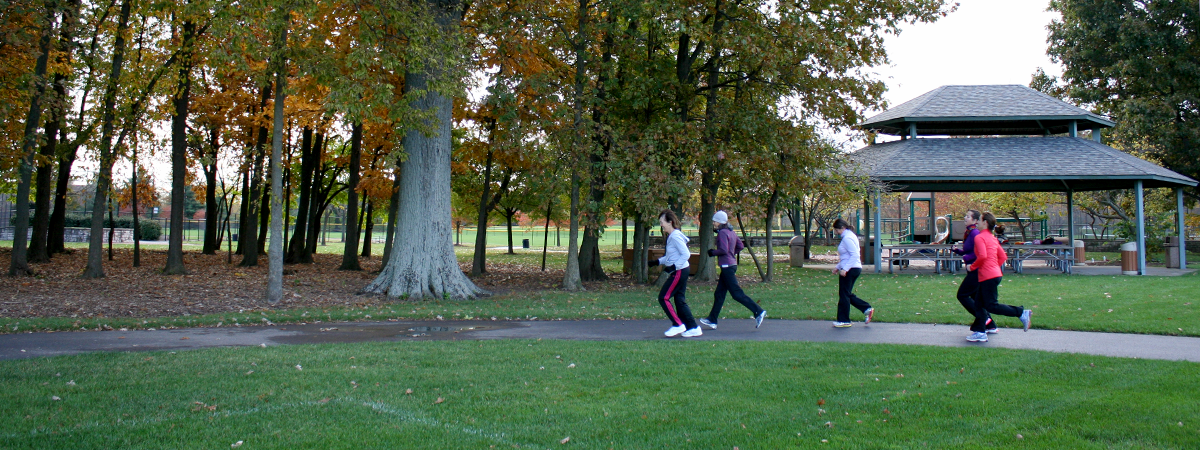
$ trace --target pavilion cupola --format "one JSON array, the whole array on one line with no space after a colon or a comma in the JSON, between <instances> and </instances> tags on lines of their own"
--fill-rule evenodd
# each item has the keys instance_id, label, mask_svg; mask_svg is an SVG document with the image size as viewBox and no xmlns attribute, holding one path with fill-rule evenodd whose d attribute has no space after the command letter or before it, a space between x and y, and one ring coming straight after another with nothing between
<instances>
[{"instance_id":1,"label":"pavilion cupola","mask_svg":"<svg viewBox=\"0 0 1200 450\"><path fill-rule=\"evenodd\" d=\"M907 138L919 136L973 136L988 135L1021 136L1066 134L1076 138L1078 131L1108 129L1116 124L1106 118L1022 85L947 85L935 89L868 119L858 126L864 130ZM1100 133L1093 131L1092 136L1098 140Z\"/></svg>"}]
</instances>

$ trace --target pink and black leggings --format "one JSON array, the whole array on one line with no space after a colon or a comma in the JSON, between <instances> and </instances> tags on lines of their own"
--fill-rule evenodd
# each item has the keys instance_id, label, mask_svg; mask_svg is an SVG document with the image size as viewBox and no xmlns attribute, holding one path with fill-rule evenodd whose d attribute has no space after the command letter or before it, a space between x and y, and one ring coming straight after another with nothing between
<instances>
[{"instance_id":1,"label":"pink and black leggings","mask_svg":"<svg viewBox=\"0 0 1200 450\"><path fill-rule=\"evenodd\" d=\"M687 267L668 273L668 279L661 289L657 299L673 326L684 325L686 329L692 329L698 327L686 301L685 294L689 272ZM669 300L674 296L674 306Z\"/></svg>"}]
</instances>

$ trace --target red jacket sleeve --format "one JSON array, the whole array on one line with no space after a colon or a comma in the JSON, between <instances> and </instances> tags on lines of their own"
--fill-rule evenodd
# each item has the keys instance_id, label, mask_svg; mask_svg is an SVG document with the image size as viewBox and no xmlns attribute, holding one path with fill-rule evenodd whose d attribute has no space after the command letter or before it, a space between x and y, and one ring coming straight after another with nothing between
<instances>
[{"instance_id":1,"label":"red jacket sleeve","mask_svg":"<svg viewBox=\"0 0 1200 450\"><path fill-rule=\"evenodd\" d=\"M986 262L996 257L995 252L992 248L992 244L983 233L978 233L974 239L974 245L976 260L969 266L969 270L978 270Z\"/></svg>"}]
</instances>

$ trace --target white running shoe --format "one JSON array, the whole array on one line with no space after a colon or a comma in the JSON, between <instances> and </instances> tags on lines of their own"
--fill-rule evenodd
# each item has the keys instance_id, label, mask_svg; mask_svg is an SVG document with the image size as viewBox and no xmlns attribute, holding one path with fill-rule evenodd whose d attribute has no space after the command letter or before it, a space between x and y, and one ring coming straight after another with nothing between
<instances>
[{"instance_id":1,"label":"white running shoe","mask_svg":"<svg viewBox=\"0 0 1200 450\"><path fill-rule=\"evenodd\" d=\"M699 325L700 324L708 327L711 329L716 329L717 327L717 323L714 323L710 321L706 318L702 318L698 320Z\"/></svg>"},{"instance_id":2,"label":"white running shoe","mask_svg":"<svg viewBox=\"0 0 1200 450\"><path fill-rule=\"evenodd\" d=\"M966 338L967 341L972 342L987 342L988 340L987 333L983 332L974 332L973 334Z\"/></svg>"},{"instance_id":3,"label":"white running shoe","mask_svg":"<svg viewBox=\"0 0 1200 450\"><path fill-rule=\"evenodd\" d=\"M695 337L700 336L703 334L700 327L696 327L685 331L682 334L683 337Z\"/></svg>"},{"instance_id":4,"label":"white running shoe","mask_svg":"<svg viewBox=\"0 0 1200 450\"><path fill-rule=\"evenodd\" d=\"M866 325L870 324L873 318L874 311L875 311L873 307L869 308L865 311L864 312L865 316L864 325Z\"/></svg>"},{"instance_id":5,"label":"white running shoe","mask_svg":"<svg viewBox=\"0 0 1200 450\"><path fill-rule=\"evenodd\" d=\"M847 328L852 326L852 322L833 322L833 327L838 328Z\"/></svg>"},{"instance_id":6,"label":"white running shoe","mask_svg":"<svg viewBox=\"0 0 1200 450\"><path fill-rule=\"evenodd\" d=\"M681 334L685 332L686 328L682 325L677 325L679 326L674 326L669 329L663 334L668 337L673 337Z\"/></svg>"}]
</instances>

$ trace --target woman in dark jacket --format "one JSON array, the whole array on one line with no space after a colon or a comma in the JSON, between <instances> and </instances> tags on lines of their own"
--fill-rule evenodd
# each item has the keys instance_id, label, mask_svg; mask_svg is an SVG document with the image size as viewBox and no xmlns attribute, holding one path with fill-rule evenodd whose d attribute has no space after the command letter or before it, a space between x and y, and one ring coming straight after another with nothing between
<instances>
[{"instance_id":1,"label":"woman in dark jacket","mask_svg":"<svg viewBox=\"0 0 1200 450\"><path fill-rule=\"evenodd\" d=\"M765 311L740 289L736 276L737 264L736 255L743 247L741 241L729 226L727 213L719 210L712 218L717 235L716 242L716 249L708 249L708 255L717 257L720 270L719 278L714 295L714 304L708 316L700 319L699 323L713 329L717 328L718 321L727 293L736 301L748 308L752 313L756 328L760 327L765 317Z\"/></svg>"}]
</instances>

